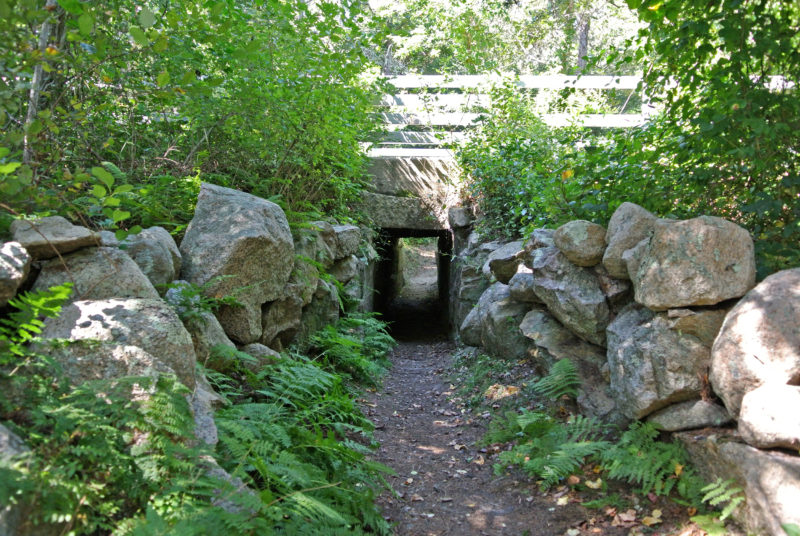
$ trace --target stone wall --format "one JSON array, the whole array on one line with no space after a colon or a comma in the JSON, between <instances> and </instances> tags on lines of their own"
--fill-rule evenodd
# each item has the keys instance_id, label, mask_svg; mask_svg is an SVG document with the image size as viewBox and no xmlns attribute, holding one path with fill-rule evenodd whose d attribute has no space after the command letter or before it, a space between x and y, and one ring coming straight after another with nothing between
<instances>
[{"instance_id":1,"label":"stone wall","mask_svg":"<svg viewBox=\"0 0 800 536\"><path fill-rule=\"evenodd\" d=\"M332 279L322 277L320 270L326 271L363 310L371 310L375 252L359 227L318 221L293 230L279 206L251 195L215 185L202 184L194 217L179 247L167 231L155 226L120 243L108 232L95 233L58 217L13 222L13 240L0 246L0 316L12 296L26 289L41 290L70 281L75 286L69 301L57 318L47 319L37 351L50 355L62 365L65 376L77 384L93 379L173 373L192 391L190 403L195 416L197 438L212 445L218 440L212 413L221 400L195 366L213 359L211 348L220 344L243 350L262 362L275 359L282 348L293 342L303 346L313 332L337 320L340 312L340 297ZM222 307L214 313L185 314L197 301L197 284L210 296L235 295L240 304ZM23 447L0 428L0 457L10 455ZM14 531L6 532L20 512L0 509L0 533L14 535ZM47 339L67 339L73 343L48 345Z\"/></svg>"},{"instance_id":2,"label":"stone wall","mask_svg":"<svg viewBox=\"0 0 800 536\"><path fill-rule=\"evenodd\" d=\"M747 501L737 512L738 519L753 533L783 534L780 523L800 523L800 420L792 409L800 406L800 268L778 272L756 285L753 241L744 229L726 220L705 216L682 221L660 219L638 206L626 202L613 214L607 229L588 221L572 221L553 231L538 229L524 242L480 241L474 234L456 242L460 245L454 260L451 304L458 337L467 345L478 346L499 358L529 357L543 375L555 361L568 357L576 364L583 382L577 401L583 412L622 425L637 419L648 420L683 441L707 478L734 478L745 491ZM756 467L780 476L781 482L766 482ZM455 231L466 236L470 222L465 223Z\"/></svg>"}]
</instances>

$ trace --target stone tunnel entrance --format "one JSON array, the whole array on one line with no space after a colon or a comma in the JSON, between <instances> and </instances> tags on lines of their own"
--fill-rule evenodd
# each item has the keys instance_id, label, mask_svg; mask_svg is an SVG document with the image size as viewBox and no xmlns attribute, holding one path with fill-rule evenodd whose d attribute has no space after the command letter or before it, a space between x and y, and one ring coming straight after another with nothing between
<instances>
[{"instance_id":1,"label":"stone tunnel entrance","mask_svg":"<svg viewBox=\"0 0 800 536\"><path fill-rule=\"evenodd\" d=\"M377 266L375 285L375 308L390 324L390 331L396 339L411 339L446 338L448 326L448 308L450 273L450 263L453 250L452 233L448 230L384 229L380 231L376 244L380 259Z\"/></svg>"}]
</instances>

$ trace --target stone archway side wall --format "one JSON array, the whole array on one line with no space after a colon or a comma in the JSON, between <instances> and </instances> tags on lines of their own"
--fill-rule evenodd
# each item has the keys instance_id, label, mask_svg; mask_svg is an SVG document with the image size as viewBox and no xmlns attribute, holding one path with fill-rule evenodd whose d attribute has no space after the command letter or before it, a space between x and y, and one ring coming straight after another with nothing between
<instances>
[{"instance_id":1,"label":"stone archway side wall","mask_svg":"<svg viewBox=\"0 0 800 536\"><path fill-rule=\"evenodd\" d=\"M561 358L574 362L583 383L576 401L583 412L623 426L635 420L648 421L682 441L698 462L697 468L710 483L717 478L732 479L743 489L746 500L734 515L751 534L782 534L781 523L800 523L800 455L800 420L792 409L800 406L800 268L780 271L756 285L753 240L745 229L725 219L703 216L682 221L662 219L631 203L623 203L612 217L607 228L585 221L572 221L554 230L538 229L521 242L488 241L468 232L469 227L457 228L451 303L454 331L461 341L503 359L530 359L543 375Z\"/></svg>"}]
</instances>

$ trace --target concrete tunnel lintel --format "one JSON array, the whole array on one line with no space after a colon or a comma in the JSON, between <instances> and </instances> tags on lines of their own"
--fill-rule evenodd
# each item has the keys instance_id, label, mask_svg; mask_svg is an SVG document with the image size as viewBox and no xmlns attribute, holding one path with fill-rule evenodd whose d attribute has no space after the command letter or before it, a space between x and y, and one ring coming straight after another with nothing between
<instances>
[{"instance_id":1,"label":"concrete tunnel lintel","mask_svg":"<svg viewBox=\"0 0 800 536\"><path fill-rule=\"evenodd\" d=\"M372 156L368 170L371 179L369 191L363 193L361 210L369 217L375 226L388 229L403 229L437 231L449 230L448 209L459 204L458 194L460 171L453 156L402 157L398 156Z\"/></svg>"}]
</instances>

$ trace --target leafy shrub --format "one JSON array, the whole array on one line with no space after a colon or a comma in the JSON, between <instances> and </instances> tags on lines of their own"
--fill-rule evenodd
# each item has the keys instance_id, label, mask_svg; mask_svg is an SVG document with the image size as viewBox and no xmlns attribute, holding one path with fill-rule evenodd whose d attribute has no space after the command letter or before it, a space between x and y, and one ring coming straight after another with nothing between
<instances>
[{"instance_id":1,"label":"leafy shrub","mask_svg":"<svg viewBox=\"0 0 800 536\"><path fill-rule=\"evenodd\" d=\"M375 35L362 2L327 3L320 9L300 0L264 0L255 5L187 0L164 3L117 0L96 4L71 0L43 10L21 2L4 3L0 27L0 62L12 76L0 78L0 189L5 209L19 213L82 212L94 189L93 169L114 165L130 187L128 208L106 205L102 208L132 212L128 225L164 225L178 231L187 223L199 177L266 197L279 196L294 210L323 210L352 218L346 205L357 197L364 183L365 156L358 142L377 125L370 112L379 89L364 53Z\"/></svg>"},{"instance_id":2,"label":"leafy shrub","mask_svg":"<svg viewBox=\"0 0 800 536\"><path fill-rule=\"evenodd\" d=\"M556 226L572 219L586 219L603 224L623 201L636 202L660 216L691 217L706 213L729 219L747 228L755 238L759 276L800 263L796 245L800 232L800 164L798 155L800 104L796 95L800 77L800 54L797 29L800 13L797 3L744 0L733 11L720 1L701 6L689 1L629 0L650 30L642 32L639 52L624 57L618 68L625 69L638 62L651 63L644 80L652 102L663 107L663 112L644 127L631 130L549 129L535 119L537 111L528 98L500 93L477 132L457 154L467 177L468 191L486 216L481 224L488 231L513 237L537 227ZM776 84L773 75L781 75L784 81Z\"/></svg>"},{"instance_id":3,"label":"leafy shrub","mask_svg":"<svg viewBox=\"0 0 800 536\"><path fill-rule=\"evenodd\" d=\"M15 458L0 461L0 501L23 508L26 524L56 523L65 534L111 533L129 535L230 533L235 534L389 534L389 527L374 506L373 498L388 469L365 458L372 441L372 425L359 410L344 380L332 367L298 354L250 371L254 358L233 350L228 369L207 373L228 404L215 415L220 441L215 450L194 438L195 423L187 401L188 389L171 376L122 378L68 385L55 362L31 352L29 345L44 326L41 317L56 316L71 290L66 286L18 297L10 303L18 309L0 321L0 384L11 395L0 400L0 417L32 450ZM359 330L361 351L378 362L393 343L376 318L357 318L342 321L342 329ZM339 344L323 337L319 344ZM234 477L220 473L217 463Z\"/></svg>"}]
</instances>

